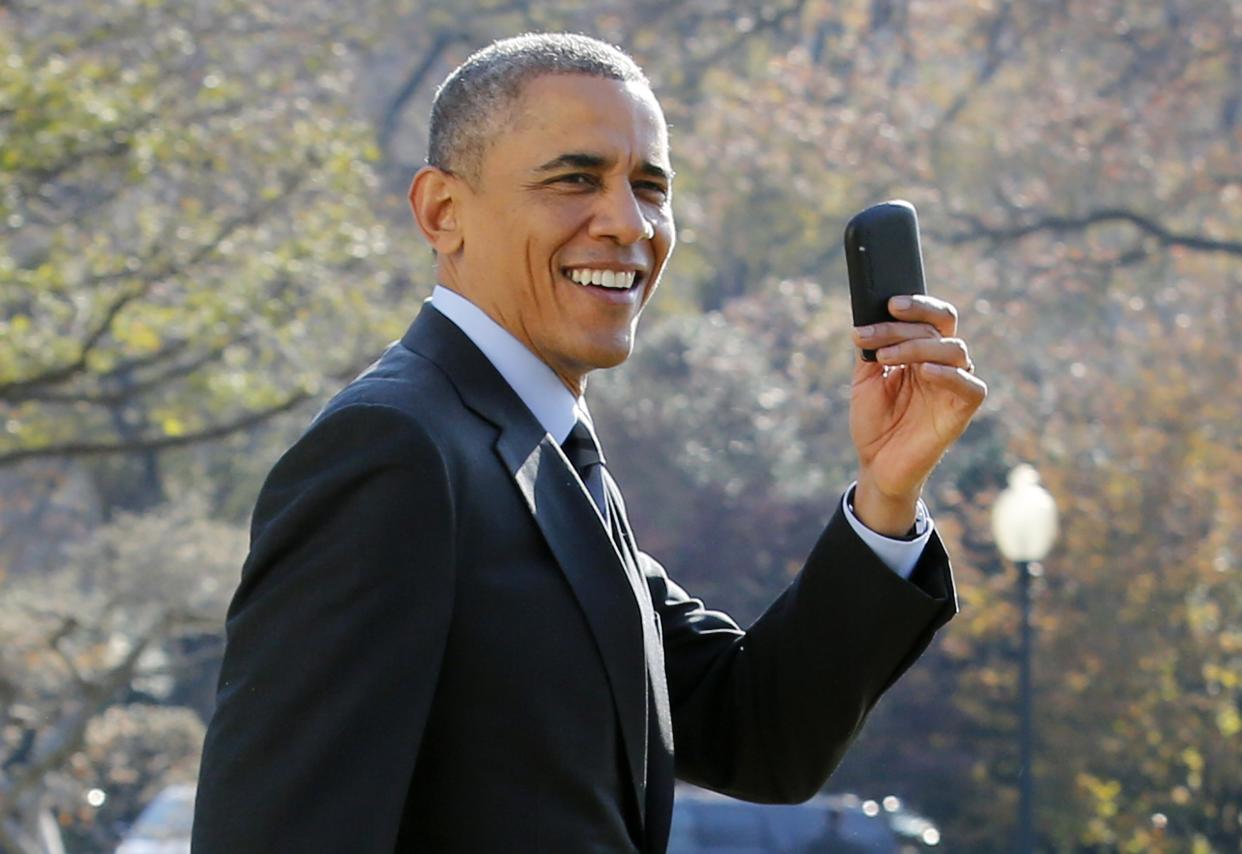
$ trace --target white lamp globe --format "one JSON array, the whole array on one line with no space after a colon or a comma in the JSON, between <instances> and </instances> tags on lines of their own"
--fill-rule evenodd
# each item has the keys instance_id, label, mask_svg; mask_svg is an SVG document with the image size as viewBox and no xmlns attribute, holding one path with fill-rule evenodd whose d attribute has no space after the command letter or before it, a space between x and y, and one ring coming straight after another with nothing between
<instances>
[{"instance_id":1,"label":"white lamp globe","mask_svg":"<svg viewBox=\"0 0 1242 854\"><path fill-rule=\"evenodd\" d=\"M1042 560L1051 549L1057 535L1057 510L1051 494L1039 484L1039 475L1031 465L1019 464L1008 474L1008 487L1001 492L993 508L992 524L995 541L1003 556L1014 562L1032 562Z\"/></svg>"}]
</instances>

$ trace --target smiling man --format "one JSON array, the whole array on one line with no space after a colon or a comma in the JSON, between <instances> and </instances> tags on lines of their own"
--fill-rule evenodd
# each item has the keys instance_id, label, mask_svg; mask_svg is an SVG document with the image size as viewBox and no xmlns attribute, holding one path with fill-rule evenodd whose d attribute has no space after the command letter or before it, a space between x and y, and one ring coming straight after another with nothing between
<instances>
[{"instance_id":1,"label":"smiling man","mask_svg":"<svg viewBox=\"0 0 1242 854\"><path fill-rule=\"evenodd\" d=\"M410 198L420 227L437 252L439 283L469 300L548 366L575 396L580 396L587 372L620 364L631 352L639 313L653 294L674 242L667 130L656 98L634 67L632 79L611 79L580 74L544 74L528 80L510 106L498 108L503 131L479 158L456 158L453 151L438 153L434 142L431 163L414 181Z\"/></svg>"},{"instance_id":2,"label":"smiling man","mask_svg":"<svg viewBox=\"0 0 1242 854\"><path fill-rule=\"evenodd\" d=\"M747 630L685 593L635 541L620 492L604 465L583 394L589 372L623 363L675 242L667 127L643 72L619 50L580 35L529 35L496 43L470 57L439 89L433 109L428 163L415 178L409 195L416 222L435 252L438 287L404 337L331 401L271 472L256 503L250 554L228 617L228 643L200 778L193 846L197 852L351 851L517 852L664 851L675 776L754 801L797 801L816 793L881 694L909 666L956 608L948 561L919 499L925 479L984 398L949 305L930 297L892 306L898 321L854 332L854 343L879 350L879 363L857 362L850 427L859 458L858 483L824 513L831 518L799 576Z\"/></svg>"}]
</instances>

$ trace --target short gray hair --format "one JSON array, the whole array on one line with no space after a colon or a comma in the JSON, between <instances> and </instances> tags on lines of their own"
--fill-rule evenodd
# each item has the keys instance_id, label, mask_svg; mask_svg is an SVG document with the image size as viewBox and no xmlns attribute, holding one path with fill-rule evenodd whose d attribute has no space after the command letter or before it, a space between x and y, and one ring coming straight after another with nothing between
<instances>
[{"instance_id":1,"label":"short gray hair","mask_svg":"<svg viewBox=\"0 0 1242 854\"><path fill-rule=\"evenodd\" d=\"M431 110L428 164L477 180L486 148L499 132L527 83L537 77L550 74L580 74L600 78L651 85L644 73L631 57L618 48L589 36L567 33L529 33L494 42L470 56L448 76L436 91Z\"/></svg>"}]
</instances>

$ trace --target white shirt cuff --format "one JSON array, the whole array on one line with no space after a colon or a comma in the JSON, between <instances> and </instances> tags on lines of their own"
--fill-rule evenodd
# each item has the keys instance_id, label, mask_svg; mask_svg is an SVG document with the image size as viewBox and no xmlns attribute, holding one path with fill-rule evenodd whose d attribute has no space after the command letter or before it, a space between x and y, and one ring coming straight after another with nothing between
<instances>
[{"instance_id":1,"label":"white shirt cuff","mask_svg":"<svg viewBox=\"0 0 1242 854\"><path fill-rule=\"evenodd\" d=\"M854 513L850 499L856 486L856 481L846 491L842 498L842 505L847 521L862 540L883 563L903 578L909 578L934 530L934 524L922 500L918 502L915 525L915 536L913 540L894 539L874 532L861 522Z\"/></svg>"}]
</instances>

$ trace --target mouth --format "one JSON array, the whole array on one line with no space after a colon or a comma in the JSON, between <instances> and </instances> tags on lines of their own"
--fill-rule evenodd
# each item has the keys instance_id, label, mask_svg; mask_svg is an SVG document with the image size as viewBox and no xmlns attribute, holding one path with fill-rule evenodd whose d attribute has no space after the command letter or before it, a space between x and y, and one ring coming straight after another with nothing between
<instances>
[{"instance_id":1,"label":"mouth","mask_svg":"<svg viewBox=\"0 0 1242 854\"><path fill-rule=\"evenodd\" d=\"M585 267L564 267L561 271L566 278L579 286L613 292L633 291L641 287L645 279L644 271L636 269L612 269Z\"/></svg>"}]
</instances>

